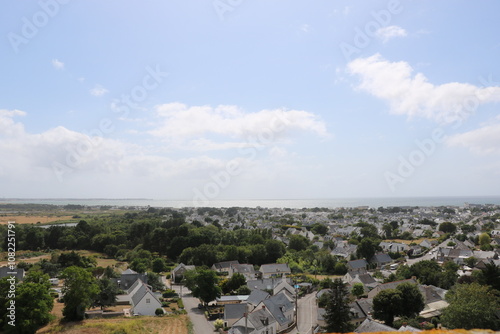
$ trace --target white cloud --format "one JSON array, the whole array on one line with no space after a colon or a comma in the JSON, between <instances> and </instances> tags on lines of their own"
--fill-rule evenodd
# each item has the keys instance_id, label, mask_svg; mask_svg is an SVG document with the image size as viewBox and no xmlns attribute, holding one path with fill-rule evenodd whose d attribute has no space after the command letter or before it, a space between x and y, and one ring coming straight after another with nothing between
<instances>
[{"instance_id":1,"label":"white cloud","mask_svg":"<svg viewBox=\"0 0 500 334\"><path fill-rule=\"evenodd\" d=\"M500 123L496 122L491 124L485 125L480 128L464 133L451 136L447 138L446 143L450 146L455 146L467 148L474 153L482 155L491 154L500 154Z\"/></svg>"},{"instance_id":2,"label":"white cloud","mask_svg":"<svg viewBox=\"0 0 500 334\"><path fill-rule=\"evenodd\" d=\"M57 59L53 59L52 62L53 67L59 70L60 70L64 69L64 65L65 66L63 62L62 62Z\"/></svg>"},{"instance_id":3,"label":"white cloud","mask_svg":"<svg viewBox=\"0 0 500 334\"><path fill-rule=\"evenodd\" d=\"M407 34L406 30L398 26L397 26L391 25L393 26L388 26L379 28L376 32L375 35L385 43L387 42L391 39L397 37L403 37L407 36Z\"/></svg>"},{"instance_id":4,"label":"white cloud","mask_svg":"<svg viewBox=\"0 0 500 334\"><path fill-rule=\"evenodd\" d=\"M159 120L159 126L148 132L154 136L158 137L171 144L181 145L185 148L192 146L196 149L201 148L200 143L209 143L209 149L220 148L230 148L243 145L251 140L265 145L279 139L291 138L296 132L311 132L322 138L330 137L325 124L314 114L306 111L281 109L263 110L252 113L246 113L235 106L220 105L216 107L206 106L189 106L179 103L170 103L168 104L160 105L155 108ZM216 144L209 142L207 136L215 136L223 140Z\"/></svg>"},{"instance_id":5,"label":"white cloud","mask_svg":"<svg viewBox=\"0 0 500 334\"><path fill-rule=\"evenodd\" d=\"M90 90L90 94L97 97L103 96L104 94L108 93L108 90L100 85L98 83L95 87Z\"/></svg>"},{"instance_id":6,"label":"white cloud","mask_svg":"<svg viewBox=\"0 0 500 334\"><path fill-rule=\"evenodd\" d=\"M357 88L389 103L392 113L412 117L421 117L431 119L443 123L448 123L465 120L470 115L474 113L479 105L486 103L500 101L500 87L495 86L483 87L478 87L471 84L454 82L438 85L431 84L423 73L412 74L413 69L406 61L392 62L384 59L379 53L367 58L359 58L352 61L347 65L348 72L359 76L361 80Z\"/></svg>"},{"instance_id":7,"label":"white cloud","mask_svg":"<svg viewBox=\"0 0 500 334\"><path fill-rule=\"evenodd\" d=\"M300 26L300 30L306 33L310 32L311 28L309 24L303 24Z\"/></svg>"}]
</instances>

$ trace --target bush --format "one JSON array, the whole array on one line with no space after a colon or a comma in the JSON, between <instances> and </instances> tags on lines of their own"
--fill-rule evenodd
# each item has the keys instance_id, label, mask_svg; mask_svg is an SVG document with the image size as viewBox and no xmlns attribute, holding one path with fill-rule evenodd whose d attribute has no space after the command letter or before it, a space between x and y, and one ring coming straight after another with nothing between
<instances>
[{"instance_id":1,"label":"bush","mask_svg":"<svg viewBox=\"0 0 500 334\"><path fill-rule=\"evenodd\" d=\"M214 325L215 329L216 330L220 329L224 327L224 321L222 319L218 319L214 321Z\"/></svg>"},{"instance_id":2,"label":"bush","mask_svg":"<svg viewBox=\"0 0 500 334\"><path fill-rule=\"evenodd\" d=\"M155 310L155 314L158 316L164 315L164 310L162 308L158 308Z\"/></svg>"},{"instance_id":3,"label":"bush","mask_svg":"<svg viewBox=\"0 0 500 334\"><path fill-rule=\"evenodd\" d=\"M169 298L176 297L179 295L172 289L167 289L163 292L162 296L165 298Z\"/></svg>"}]
</instances>

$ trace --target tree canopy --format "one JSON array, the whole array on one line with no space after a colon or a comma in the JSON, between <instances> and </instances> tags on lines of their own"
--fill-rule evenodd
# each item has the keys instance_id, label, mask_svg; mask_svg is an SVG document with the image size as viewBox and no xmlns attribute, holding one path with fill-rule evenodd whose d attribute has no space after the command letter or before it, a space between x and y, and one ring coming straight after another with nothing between
<instances>
[{"instance_id":1,"label":"tree canopy","mask_svg":"<svg viewBox=\"0 0 500 334\"><path fill-rule=\"evenodd\" d=\"M496 315L499 307L499 298L498 291L492 289L488 286L484 286L477 283L469 284L457 284L447 293L446 298L450 306L443 310L441 319L444 326L451 329L474 329L474 328L500 330L500 322Z\"/></svg>"},{"instance_id":2,"label":"tree canopy","mask_svg":"<svg viewBox=\"0 0 500 334\"><path fill-rule=\"evenodd\" d=\"M324 318L326 322L326 331L329 332L343 333L350 332L354 329L352 324L350 322L349 294L347 288L341 279L336 278L330 285L330 291L327 295L327 299L325 309L325 314Z\"/></svg>"}]
</instances>

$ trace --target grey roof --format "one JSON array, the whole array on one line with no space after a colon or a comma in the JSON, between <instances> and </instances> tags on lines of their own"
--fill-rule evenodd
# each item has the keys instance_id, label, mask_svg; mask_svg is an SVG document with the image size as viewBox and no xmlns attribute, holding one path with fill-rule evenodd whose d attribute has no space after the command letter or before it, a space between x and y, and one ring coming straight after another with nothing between
<instances>
[{"instance_id":1,"label":"grey roof","mask_svg":"<svg viewBox=\"0 0 500 334\"><path fill-rule=\"evenodd\" d=\"M253 265L249 264L235 264L231 265L232 269L237 272L243 274L247 273L254 274L255 272Z\"/></svg>"},{"instance_id":2,"label":"grey roof","mask_svg":"<svg viewBox=\"0 0 500 334\"><path fill-rule=\"evenodd\" d=\"M365 274L357 275L362 284L367 285L375 283L377 283L377 282L369 273Z\"/></svg>"},{"instance_id":3,"label":"grey roof","mask_svg":"<svg viewBox=\"0 0 500 334\"><path fill-rule=\"evenodd\" d=\"M277 285L281 283L282 279L283 278L264 278L266 279L251 280L247 281L247 285L250 289L254 289L263 290L269 289L273 290ZM287 281L290 285L290 281L288 278Z\"/></svg>"},{"instance_id":4,"label":"grey roof","mask_svg":"<svg viewBox=\"0 0 500 334\"><path fill-rule=\"evenodd\" d=\"M264 327L266 327L266 324L271 325L276 322L276 321L267 309L260 309L253 312L248 315L248 322L252 324L252 327L258 330Z\"/></svg>"},{"instance_id":5,"label":"grey roof","mask_svg":"<svg viewBox=\"0 0 500 334\"><path fill-rule=\"evenodd\" d=\"M224 319L239 319L244 316L244 313L247 312L247 304L245 303L240 303L238 304L229 304L225 305L224 310Z\"/></svg>"},{"instance_id":6,"label":"grey roof","mask_svg":"<svg viewBox=\"0 0 500 334\"><path fill-rule=\"evenodd\" d=\"M130 287L127 291L128 294L132 293L132 292L138 285L144 283L139 279L137 279Z\"/></svg>"},{"instance_id":7,"label":"grey roof","mask_svg":"<svg viewBox=\"0 0 500 334\"><path fill-rule=\"evenodd\" d=\"M347 264L347 265L349 269L353 269L366 268L366 267L368 264L368 262L364 259L359 259L357 260L349 261Z\"/></svg>"},{"instance_id":8,"label":"grey roof","mask_svg":"<svg viewBox=\"0 0 500 334\"><path fill-rule=\"evenodd\" d=\"M388 326L374 321L368 318L369 319L366 319L356 328L354 332L358 333L373 332L382 332L395 331L397 330L393 328Z\"/></svg>"},{"instance_id":9,"label":"grey roof","mask_svg":"<svg viewBox=\"0 0 500 334\"><path fill-rule=\"evenodd\" d=\"M235 265L239 264L239 261L235 260L233 261L226 261L213 264L213 265L216 270L221 270L228 269L232 266L230 265Z\"/></svg>"},{"instance_id":10,"label":"grey roof","mask_svg":"<svg viewBox=\"0 0 500 334\"><path fill-rule=\"evenodd\" d=\"M131 297L132 307L134 307L143 299L145 295L149 293L152 297L154 299L159 303L161 304L160 302L147 286L146 284L142 283L141 287L137 290L137 292Z\"/></svg>"},{"instance_id":11,"label":"grey roof","mask_svg":"<svg viewBox=\"0 0 500 334\"><path fill-rule=\"evenodd\" d=\"M258 289L254 289L250 294L247 300L247 303L254 306L258 305L259 303L268 298L269 298L270 295L266 292Z\"/></svg>"},{"instance_id":12,"label":"grey roof","mask_svg":"<svg viewBox=\"0 0 500 334\"><path fill-rule=\"evenodd\" d=\"M125 270L122 274L123 275L127 275L136 274L138 273L133 270L129 268L130 269Z\"/></svg>"},{"instance_id":13,"label":"grey roof","mask_svg":"<svg viewBox=\"0 0 500 334\"><path fill-rule=\"evenodd\" d=\"M284 313L294 307L293 306L283 293L281 293L268 299L264 300L264 304L268 310L278 322L281 325L287 324L290 320L285 317Z\"/></svg>"},{"instance_id":14,"label":"grey roof","mask_svg":"<svg viewBox=\"0 0 500 334\"><path fill-rule=\"evenodd\" d=\"M267 264L261 265L260 270L263 273L275 273L286 272L290 272L290 268L289 268L288 264L278 264L274 263L276 264Z\"/></svg>"},{"instance_id":15,"label":"grey roof","mask_svg":"<svg viewBox=\"0 0 500 334\"><path fill-rule=\"evenodd\" d=\"M378 254L376 254L372 259L372 261L383 264L383 263L387 263L392 262L392 261L391 257L388 254L382 253Z\"/></svg>"},{"instance_id":16,"label":"grey roof","mask_svg":"<svg viewBox=\"0 0 500 334\"><path fill-rule=\"evenodd\" d=\"M356 301L357 305L363 312L363 313L367 315L373 313L373 298L362 298L364 299L359 299Z\"/></svg>"},{"instance_id":17,"label":"grey roof","mask_svg":"<svg viewBox=\"0 0 500 334\"><path fill-rule=\"evenodd\" d=\"M408 325L404 326L401 326L398 331L411 332L420 332L423 330L418 329Z\"/></svg>"}]
</instances>

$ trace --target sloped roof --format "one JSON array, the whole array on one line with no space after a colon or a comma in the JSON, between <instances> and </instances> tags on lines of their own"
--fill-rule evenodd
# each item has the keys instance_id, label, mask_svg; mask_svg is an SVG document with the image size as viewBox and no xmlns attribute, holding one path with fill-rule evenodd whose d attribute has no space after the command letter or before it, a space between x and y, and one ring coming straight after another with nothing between
<instances>
[{"instance_id":1,"label":"sloped roof","mask_svg":"<svg viewBox=\"0 0 500 334\"><path fill-rule=\"evenodd\" d=\"M293 306L283 293L277 295L263 301L264 304L273 317L277 320L280 325L285 325L290 321L285 317L284 313L294 307Z\"/></svg>"},{"instance_id":2,"label":"sloped roof","mask_svg":"<svg viewBox=\"0 0 500 334\"><path fill-rule=\"evenodd\" d=\"M224 310L224 319L239 319L244 316L244 313L247 312L247 304L245 303L241 303L239 304L229 304L225 305Z\"/></svg>"},{"instance_id":3,"label":"sloped roof","mask_svg":"<svg viewBox=\"0 0 500 334\"><path fill-rule=\"evenodd\" d=\"M147 286L147 285L143 283L140 287L132 297L131 300L133 309L148 293L154 300L156 300L160 305L161 303L151 291Z\"/></svg>"},{"instance_id":4,"label":"sloped roof","mask_svg":"<svg viewBox=\"0 0 500 334\"><path fill-rule=\"evenodd\" d=\"M347 264L348 268L352 269L367 268L365 267L369 264L368 263L365 259L359 259L357 260L353 260L348 262Z\"/></svg>"},{"instance_id":5,"label":"sloped roof","mask_svg":"<svg viewBox=\"0 0 500 334\"><path fill-rule=\"evenodd\" d=\"M264 327L266 327L266 324L271 325L276 322L276 321L267 309L260 309L253 312L248 315L248 322L252 324L254 329L258 330Z\"/></svg>"},{"instance_id":6,"label":"sloped roof","mask_svg":"<svg viewBox=\"0 0 500 334\"><path fill-rule=\"evenodd\" d=\"M252 290L252 291L248 297L247 302L247 303L255 306L259 304L261 302L266 299L270 297L269 293L266 292L258 289L254 289L256 290Z\"/></svg>"},{"instance_id":7,"label":"sloped roof","mask_svg":"<svg viewBox=\"0 0 500 334\"><path fill-rule=\"evenodd\" d=\"M273 273L286 272L290 272L290 268L289 268L288 264L278 264L274 263L276 264L265 264L261 265L260 270L263 273Z\"/></svg>"},{"instance_id":8,"label":"sloped roof","mask_svg":"<svg viewBox=\"0 0 500 334\"><path fill-rule=\"evenodd\" d=\"M122 275L125 275L136 274L138 273L133 270L129 268L123 272Z\"/></svg>"},{"instance_id":9,"label":"sloped roof","mask_svg":"<svg viewBox=\"0 0 500 334\"><path fill-rule=\"evenodd\" d=\"M374 321L368 318L369 319L366 319L356 328L354 332L358 333L375 332L386 332L395 331L397 330L393 328L388 326Z\"/></svg>"},{"instance_id":10,"label":"sloped roof","mask_svg":"<svg viewBox=\"0 0 500 334\"><path fill-rule=\"evenodd\" d=\"M228 269L232 266L230 265L235 265L239 264L239 261L235 260L233 261L227 261L216 263L212 266L218 270Z\"/></svg>"}]
</instances>

